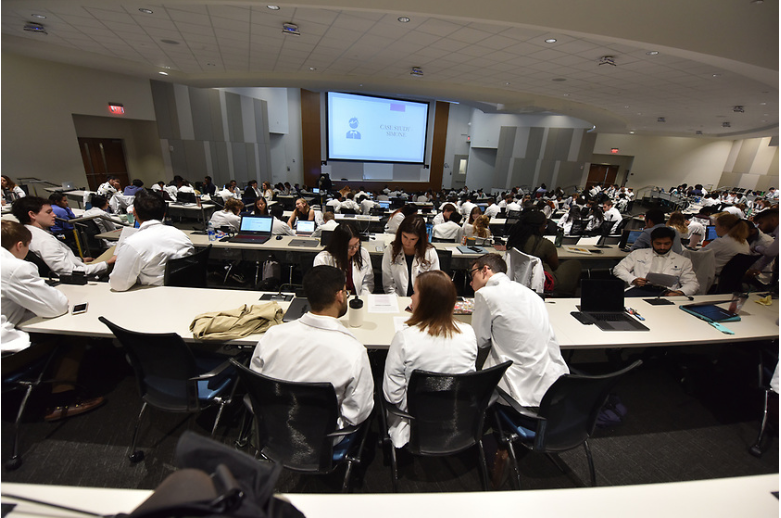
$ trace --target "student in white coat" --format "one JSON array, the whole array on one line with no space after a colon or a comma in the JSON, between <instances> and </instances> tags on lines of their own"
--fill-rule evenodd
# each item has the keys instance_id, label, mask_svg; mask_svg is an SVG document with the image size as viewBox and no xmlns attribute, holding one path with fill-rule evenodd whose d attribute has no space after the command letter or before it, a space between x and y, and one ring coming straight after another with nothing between
<instances>
[{"instance_id":1,"label":"student in white coat","mask_svg":"<svg viewBox=\"0 0 781 518\"><path fill-rule=\"evenodd\" d=\"M395 239L385 250L382 261L383 289L385 293L395 293L401 296L411 296L417 276L422 272L440 269L438 256L434 247L428 241L425 222L421 217L413 215L405 219L398 228Z\"/></svg>"},{"instance_id":2,"label":"student in white coat","mask_svg":"<svg viewBox=\"0 0 781 518\"><path fill-rule=\"evenodd\" d=\"M675 253L671 250L676 234L672 227L660 226L651 232L652 248L639 249L632 252L613 268L613 274L633 287L625 292L625 297L635 297L659 295L664 296L693 296L699 289L699 284L690 259ZM676 276L678 280L675 284L664 289L649 286L646 276L650 273L656 273Z\"/></svg>"},{"instance_id":3,"label":"student in white coat","mask_svg":"<svg viewBox=\"0 0 781 518\"><path fill-rule=\"evenodd\" d=\"M341 223L336 228L326 248L315 257L314 266L326 265L338 268L345 274L347 288L351 294L362 296L371 294L374 289L374 276L370 256L367 250L362 247L358 231L351 223Z\"/></svg>"},{"instance_id":4,"label":"student in white coat","mask_svg":"<svg viewBox=\"0 0 781 518\"><path fill-rule=\"evenodd\" d=\"M457 297L455 286L447 274L441 271L422 272L417 278L410 305L412 316L405 323L408 327L396 333L391 343L386 360L383 381L383 393L386 401L397 405L403 411L407 410L407 387L412 373L415 369L448 374L456 374L474 372L477 355L477 344L475 334L471 326L453 319L453 312ZM394 448L402 448L409 440L409 425L407 420L388 415L389 432Z\"/></svg>"},{"instance_id":5,"label":"student in white coat","mask_svg":"<svg viewBox=\"0 0 781 518\"><path fill-rule=\"evenodd\" d=\"M417 209L411 205L405 205L392 213L385 228L385 233L396 234L399 227L406 217L416 213Z\"/></svg>"},{"instance_id":6,"label":"student in white coat","mask_svg":"<svg viewBox=\"0 0 781 518\"><path fill-rule=\"evenodd\" d=\"M218 211L213 214L210 220L215 229L220 229L220 227L225 226L230 227L234 232L238 232L240 228L241 218L239 215L245 205L239 200L230 197L225 203L223 210Z\"/></svg>"},{"instance_id":7,"label":"student in white coat","mask_svg":"<svg viewBox=\"0 0 781 518\"><path fill-rule=\"evenodd\" d=\"M88 276L105 274L108 270L110 264L115 263L115 257L111 257L108 261L89 264L85 264L93 259L86 256L83 261L75 255L71 249L63 242L56 238L49 230L55 224L55 215L49 201L39 197L29 196L15 201L12 208L13 213L17 220L28 228L33 236L29 247L32 252L42 259L53 272L58 275L71 275L74 271L83 273Z\"/></svg>"}]
</instances>

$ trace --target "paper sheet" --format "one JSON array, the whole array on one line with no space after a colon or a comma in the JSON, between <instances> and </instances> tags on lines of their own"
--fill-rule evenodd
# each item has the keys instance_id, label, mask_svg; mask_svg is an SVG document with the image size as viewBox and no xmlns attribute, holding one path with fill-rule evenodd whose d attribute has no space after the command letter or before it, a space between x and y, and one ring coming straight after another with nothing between
<instances>
[{"instance_id":1,"label":"paper sheet","mask_svg":"<svg viewBox=\"0 0 781 518\"><path fill-rule=\"evenodd\" d=\"M367 312L372 313L399 313L398 302L396 296L393 294L383 294L379 295L371 294L369 296Z\"/></svg>"},{"instance_id":2,"label":"paper sheet","mask_svg":"<svg viewBox=\"0 0 781 518\"><path fill-rule=\"evenodd\" d=\"M395 316L397 317L393 317L394 329L395 332L398 332L408 327L405 323L409 318L409 316Z\"/></svg>"}]
</instances>

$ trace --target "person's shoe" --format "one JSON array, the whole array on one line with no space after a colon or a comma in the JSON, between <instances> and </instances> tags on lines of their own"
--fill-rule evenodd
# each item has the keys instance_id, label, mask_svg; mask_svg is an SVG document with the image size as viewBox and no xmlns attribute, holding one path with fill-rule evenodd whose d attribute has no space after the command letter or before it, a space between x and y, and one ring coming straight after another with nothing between
<instances>
[{"instance_id":1,"label":"person's shoe","mask_svg":"<svg viewBox=\"0 0 781 518\"><path fill-rule=\"evenodd\" d=\"M495 490L500 488L504 485L508 478L510 470L510 459L508 450L499 448L496 452L494 459L494 464L491 476L492 485Z\"/></svg>"},{"instance_id":2,"label":"person's shoe","mask_svg":"<svg viewBox=\"0 0 781 518\"><path fill-rule=\"evenodd\" d=\"M75 400L73 404L57 406L52 409L48 410L44 418L47 421L54 421L88 412L100 406L105 402L104 398L99 396L99 397L83 400Z\"/></svg>"}]
</instances>

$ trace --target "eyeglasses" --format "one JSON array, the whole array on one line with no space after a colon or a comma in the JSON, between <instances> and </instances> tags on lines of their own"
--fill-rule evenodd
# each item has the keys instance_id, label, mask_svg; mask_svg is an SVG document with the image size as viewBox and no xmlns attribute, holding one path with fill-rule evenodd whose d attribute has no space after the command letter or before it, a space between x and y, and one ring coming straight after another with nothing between
<instances>
[{"instance_id":1,"label":"eyeglasses","mask_svg":"<svg viewBox=\"0 0 781 518\"><path fill-rule=\"evenodd\" d=\"M360 245L362 244L358 243L354 245L348 245L348 250L350 250L350 251L359 249L362 246Z\"/></svg>"},{"instance_id":2,"label":"eyeglasses","mask_svg":"<svg viewBox=\"0 0 781 518\"><path fill-rule=\"evenodd\" d=\"M474 273L483 269L483 268L492 269L487 265L482 267L475 267L475 268L470 270L467 272L470 278L472 278L474 277Z\"/></svg>"}]
</instances>

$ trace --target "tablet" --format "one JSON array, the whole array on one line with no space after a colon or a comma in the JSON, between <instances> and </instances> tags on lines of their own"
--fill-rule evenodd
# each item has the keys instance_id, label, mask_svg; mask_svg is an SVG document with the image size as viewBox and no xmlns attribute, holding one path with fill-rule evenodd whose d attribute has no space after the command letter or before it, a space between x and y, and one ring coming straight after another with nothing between
<instances>
[{"instance_id":1,"label":"tablet","mask_svg":"<svg viewBox=\"0 0 781 518\"><path fill-rule=\"evenodd\" d=\"M741 319L738 315L727 310L712 304L689 304L691 305L680 306L680 309L709 322L739 321Z\"/></svg>"}]
</instances>

